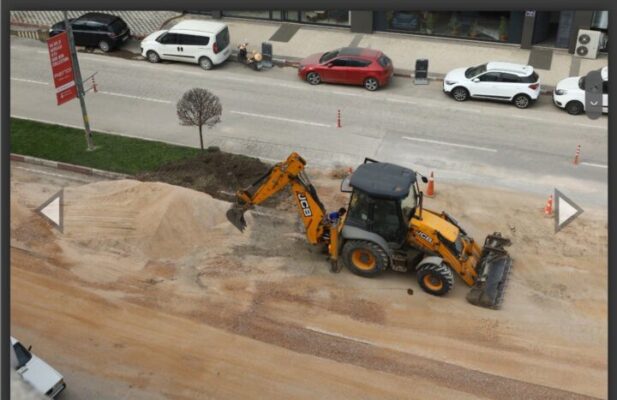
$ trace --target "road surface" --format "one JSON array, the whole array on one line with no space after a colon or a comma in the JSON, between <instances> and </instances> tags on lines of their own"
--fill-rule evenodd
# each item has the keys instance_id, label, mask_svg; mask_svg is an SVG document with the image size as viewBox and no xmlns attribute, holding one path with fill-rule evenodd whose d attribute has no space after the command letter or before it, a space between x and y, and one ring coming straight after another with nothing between
<instances>
[{"instance_id":1,"label":"road surface","mask_svg":"<svg viewBox=\"0 0 617 400\"><path fill-rule=\"evenodd\" d=\"M150 64L145 61L95 54L79 53L82 76L96 75L99 93L88 93L87 102L92 129L192 146L199 144L196 128L179 126L175 111L175 103L186 90L195 87L207 88L220 97L223 105L222 123L206 133L206 145L216 145L225 150L278 161L286 157L290 151L298 151L312 164L354 166L366 157L403 164L425 174L434 171L437 179L455 180L527 191L548 196L555 186L577 203L604 207L607 203L607 117L592 121L583 116L571 116L552 105L550 96L544 96L530 109L520 110L511 105L480 101L456 102L443 94L439 82L416 87L411 79L395 78L390 86L372 94L361 88L329 85L311 86L297 78L295 68L276 68L268 71L255 72L235 63L228 63L211 71L204 71L195 65L175 63ZM77 100L62 106L56 106L47 50L44 43L11 37L11 115L80 127L82 123ZM581 165L572 165L577 145L581 145ZM336 128L337 110L341 110L342 128Z\"/></svg>"}]
</instances>

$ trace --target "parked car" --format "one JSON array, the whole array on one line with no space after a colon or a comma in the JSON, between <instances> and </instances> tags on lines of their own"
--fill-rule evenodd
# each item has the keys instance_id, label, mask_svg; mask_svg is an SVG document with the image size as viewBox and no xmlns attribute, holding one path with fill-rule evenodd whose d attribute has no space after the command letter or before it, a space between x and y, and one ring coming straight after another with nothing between
<instances>
[{"instance_id":1,"label":"parked car","mask_svg":"<svg viewBox=\"0 0 617 400\"><path fill-rule=\"evenodd\" d=\"M470 98L479 98L511 102L517 107L522 109L526 108L537 99L540 93L540 82L539 77L532 66L501 62L491 62L477 66L466 68L460 68L450 71L445 77L443 83L443 92L451 94L456 101L464 101Z\"/></svg>"},{"instance_id":2,"label":"parked car","mask_svg":"<svg viewBox=\"0 0 617 400\"><path fill-rule=\"evenodd\" d=\"M553 92L553 101L556 106L564 109L570 114L577 115L585 111L585 76L579 76L566 78L560 81ZM608 67L603 67L601 70L601 75L603 82L602 109L603 113L608 113Z\"/></svg>"},{"instance_id":3,"label":"parked car","mask_svg":"<svg viewBox=\"0 0 617 400\"><path fill-rule=\"evenodd\" d=\"M61 374L45 362L30 352L31 346L27 349L15 338L11 336L11 343L13 347L16 365L15 366L17 372L24 380L30 384L39 392L51 398L55 398L65 389L66 385Z\"/></svg>"},{"instance_id":4,"label":"parked car","mask_svg":"<svg viewBox=\"0 0 617 400\"><path fill-rule=\"evenodd\" d=\"M201 20L184 20L167 30L156 31L145 38L141 43L141 54L151 62L156 63L162 60L167 60L194 63L199 64L204 70L209 70L227 60L231 54L229 29L226 24L221 22Z\"/></svg>"},{"instance_id":5,"label":"parked car","mask_svg":"<svg viewBox=\"0 0 617 400\"><path fill-rule=\"evenodd\" d=\"M300 61L298 73L299 77L313 85L323 82L356 85L361 85L371 92L388 84L393 74L393 65L391 60L381 51L366 48L346 47L323 53L314 54Z\"/></svg>"},{"instance_id":6,"label":"parked car","mask_svg":"<svg viewBox=\"0 0 617 400\"><path fill-rule=\"evenodd\" d=\"M69 19L74 38L75 45L89 47L93 48L97 47L105 53L119 46L127 40L130 36L130 30L125 22L120 17L110 14L90 12L83 15L75 19ZM55 24L50 28L49 33L50 37L65 31L65 23L62 21Z\"/></svg>"}]
</instances>

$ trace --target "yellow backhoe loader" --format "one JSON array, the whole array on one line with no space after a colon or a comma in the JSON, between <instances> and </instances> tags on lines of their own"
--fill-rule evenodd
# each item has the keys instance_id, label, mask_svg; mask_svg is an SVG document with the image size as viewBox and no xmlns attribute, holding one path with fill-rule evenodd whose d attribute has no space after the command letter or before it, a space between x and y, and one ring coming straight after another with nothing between
<instances>
[{"instance_id":1,"label":"yellow backhoe loader","mask_svg":"<svg viewBox=\"0 0 617 400\"><path fill-rule=\"evenodd\" d=\"M489 308L499 308L512 261L504 247L511 243L497 232L487 236L482 249L461 227L457 221L445 212L439 213L423 208L423 196L417 180L427 181L425 177L408 168L368 159L341 183L341 191L352 193L347 212L335 221L328 215L305 171L306 161L295 152L284 161L275 165L251 186L236 193L236 202L227 212L228 220L242 232L246 226L244 213L287 187L291 189L306 231L308 242L314 245L322 244L326 247L331 263L331 272L338 272L343 265L355 274L366 277L374 277L389 268L402 272L415 270L419 284L425 292L439 296L446 294L454 286L454 271L472 289L466 297L471 304Z\"/></svg>"}]
</instances>

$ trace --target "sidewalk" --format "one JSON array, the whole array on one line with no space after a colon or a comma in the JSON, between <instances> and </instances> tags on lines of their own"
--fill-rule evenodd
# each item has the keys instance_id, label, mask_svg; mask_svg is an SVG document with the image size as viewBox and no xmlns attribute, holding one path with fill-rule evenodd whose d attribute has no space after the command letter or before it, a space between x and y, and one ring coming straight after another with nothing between
<instances>
[{"instance_id":1,"label":"sidewalk","mask_svg":"<svg viewBox=\"0 0 617 400\"><path fill-rule=\"evenodd\" d=\"M520 49L519 45L488 43L457 39L451 39L390 33L357 34L343 28L303 25L285 42L270 40L281 26L291 24L272 21L262 21L227 18L222 20L229 25L232 50L241 42L248 41L251 48L259 49L263 41L272 43L275 60L297 61L311 54L346 46L356 46L380 49L393 60L396 75L411 77L416 59L425 58L429 60L429 78L442 79L447 72L454 68L481 64L490 61L503 61L525 64L529 63L530 50ZM553 49L551 62L548 70L537 68L544 90L551 90L561 79L573 75L583 75L590 71L608 65L608 58L605 54L594 60L573 57L564 49ZM123 17L136 37L140 38L162 27L169 27L183 19L212 19L207 16L168 11L106 11ZM23 26L39 27L48 26L62 19L62 11L17 11L10 14L12 28ZM80 16L84 11L69 11L69 17Z\"/></svg>"},{"instance_id":2,"label":"sidewalk","mask_svg":"<svg viewBox=\"0 0 617 400\"><path fill-rule=\"evenodd\" d=\"M172 18L180 16L181 12L171 11L68 11L68 18L75 18L87 12L101 12L113 14L121 17L128 25L133 35L139 39L144 37L150 33L159 29L167 21ZM20 27L48 27L58 22L63 20L63 11L10 11L10 18L11 28Z\"/></svg>"}]
</instances>

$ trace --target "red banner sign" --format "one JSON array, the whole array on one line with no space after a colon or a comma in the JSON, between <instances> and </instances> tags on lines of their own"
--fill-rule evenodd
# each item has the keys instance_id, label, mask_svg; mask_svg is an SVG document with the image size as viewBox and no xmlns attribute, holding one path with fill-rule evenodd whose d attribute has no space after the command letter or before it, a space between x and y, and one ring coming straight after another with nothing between
<instances>
[{"instance_id":1,"label":"red banner sign","mask_svg":"<svg viewBox=\"0 0 617 400\"><path fill-rule=\"evenodd\" d=\"M69 101L77 97L77 89L74 78L73 67L67 33L63 32L48 39L47 43L49 51L54 83L56 90L57 104L60 105Z\"/></svg>"}]
</instances>

